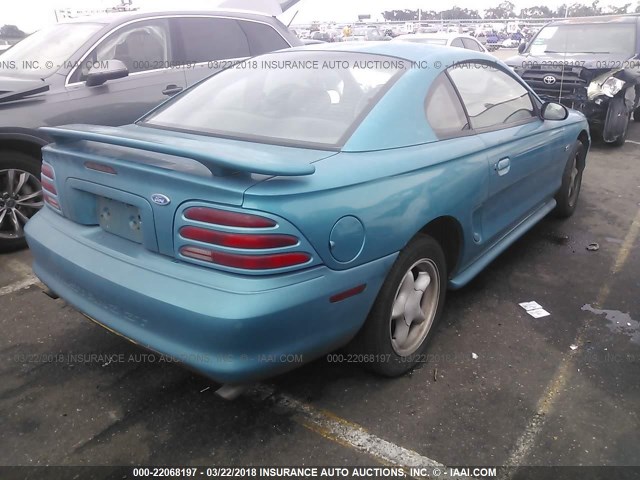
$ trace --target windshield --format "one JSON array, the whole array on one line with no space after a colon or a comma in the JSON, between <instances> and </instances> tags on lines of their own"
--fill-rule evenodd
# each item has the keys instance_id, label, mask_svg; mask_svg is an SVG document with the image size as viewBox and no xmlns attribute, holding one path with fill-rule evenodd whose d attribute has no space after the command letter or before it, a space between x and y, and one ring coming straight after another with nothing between
<instances>
[{"instance_id":1,"label":"windshield","mask_svg":"<svg viewBox=\"0 0 640 480\"><path fill-rule=\"evenodd\" d=\"M335 148L344 142L367 108L375 103L383 92L406 67L402 60L384 56L342 52L288 52L266 55L245 61L214 76L164 105L143 120L146 125L267 143Z\"/></svg>"},{"instance_id":2,"label":"windshield","mask_svg":"<svg viewBox=\"0 0 640 480\"><path fill-rule=\"evenodd\" d=\"M621 54L630 58L635 54L636 36L636 24L606 23L601 24L575 24L544 27L535 38L527 51L534 55L539 55L553 53L580 53L603 54Z\"/></svg>"},{"instance_id":3,"label":"windshield","mask_svg":"<svg viewBox=\"0 0 640 480\"><path fill-rule=\"evenodd\" d=\"M0 74L9 75L31 76L39 78L45 78L57 71L80 47L86 41L105 25L92 23L78 23L76 24L60 24L49 27L36 32L22 40L4 53L0 60Z\"/></svg>"}]
</instances>

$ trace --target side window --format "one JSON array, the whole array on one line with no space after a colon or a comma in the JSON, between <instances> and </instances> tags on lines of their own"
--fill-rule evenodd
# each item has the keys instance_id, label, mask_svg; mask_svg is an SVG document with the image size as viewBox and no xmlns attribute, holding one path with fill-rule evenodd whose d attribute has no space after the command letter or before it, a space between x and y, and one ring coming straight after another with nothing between
<instances>
[{"instance_id":1,"label":"side window","mask_svg":"<svg viewBox=\"0 0 640 480\"><path fill-rule=\"evenodd\" d=\"M214 60L219 60L248 57L250 53L247 37L240 26L238 21L231 19L204 17L188 17L173 19L179 33L179 42L182 46L179 61L193 63L202 63Z\"/></svg>"},{"instance_id":2,"label":"side window","mask_svg":"<svg viewBox=\"0 0 640 480\"><path fill-rule=\"evenodd\" d=\"M472 128L479 129L499 126L503 126L528 120L537 116L528 92L520 83L504 72L486 64L476 63L464 63L450 68L448 72L464 103L470 119Z\"/></svg>"},{"instance_id":3,"label":"side window","mask_svg":"<svg viewBox=\"0 0 640 480\"><path fill-rule=\"evenodd\" d=\"M451 42L451 46L455 47L464 48L464 46L460 38L456 38Z\"/></svg>"},{"instance_id":4,"label":"side window","mask_svg":"<svg viewBox=\"0 0 640 480\"><path fill-rule=\"evenodd\" d=\"M458 97L446 73L442 73L436 79L432 85L425 102L425 109L427 120L431 127L439 138L454 136L464 131L469 129L466 115Z\"/></svg>"},{"instance_id":5,"label":"side window","mask_svg":"<svg viewBox=\"0 0 640 480\"><path fill-rule=\"evenodd\" d=\"M467 38L463 38L462 41L466 49L477 51L483 51L479 45L478 42L472 39Z\"/></svg>"},{"instance_id":6,"label":"side window","mask_svg":"<svg viewBox=\"0 0 640 480\"><path fill-rule=\"evenodd\" d=\"M278 31L271 26L263 23L248 21L244 21L240 20L239 23L249 42L250 52L251 55L259 55L281 49L291 47L278 32Z\"/></svg>"},{"instance_id":7,"label":"side window","mask_svg":"<svg viewBox=\"0 0 640 480\"><path fill-rule=\"evenodd\" d=\"M171 44L167 22L161 19L157 20L136 22L116 30L104 40L91 52L78 71L74 74L72 81L84 81L91 65L115 59L123 62L127 67L130 73L166 68L171 59Z\"/></svg>"}]
</instances>

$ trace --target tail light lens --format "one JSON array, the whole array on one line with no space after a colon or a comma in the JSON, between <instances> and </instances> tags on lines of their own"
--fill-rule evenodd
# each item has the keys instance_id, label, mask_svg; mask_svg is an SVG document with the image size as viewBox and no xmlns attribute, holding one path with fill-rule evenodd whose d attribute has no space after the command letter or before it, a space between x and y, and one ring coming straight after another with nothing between
<instances>
[{"instance_id":1,"label":"tail light lens","mask_svg":"<svg viewBox=\"0 0 640 480\"><path fill-rule=\"evenodd\" d=\"M211 224L234 227L249 228L268 228L277 226L276 222L271 219L255 215L234 212L202 207L194 207L186 209L183 215L188 219Z\"/></svg>"},{"instance_id":2,"label":"tail light lens","mask_svg":"<svg viewBox=\"0 0 640 480\"><path fill-rule=\"evenodd\" d=\"M42 163L41 170L41 175L42 177L46 177L50 179L54 179L54 173L53 169L50 165L46 163Z\"/></svg>"},{"instance_id":3,"label":"tail light lens","mask_svg":"<svg viewBox=\"0 0 640 480\"><path fill-rule=\"evenodd\" d=\"M58 199L58 193L54 183L55 179L55 173L53 168L50 164L43 162L41 166L41 184L43 191L44 202L60 213L61 209Z\"/></svg>"},{"instance_id":4,"label":"tail light lens","mask_svg":"<svg viewBox=\"0 0 640 480\"><path fill-rule=\"evenodd\" d=\"M262 249L279 248L296 245L299 241L296 237L289 235L265 234L251 234L222 232L191 226L180 228L180 235L184 238L222 246L243 249Z\"/></svg>"},{"instance_id":5,"label":"tail light lens","mask_svg":"<svg viewBox=\"0 0 640 480\"><path fill-rule=\"evenodd\" d=\"M54 198L47 194L45 194L44 197L45 202L50 205L54 208L58 210L60 210L60 206L56 200Z\"/></svg>"},{"instance_id":6,"label":"tail light lens","mask_svg":"<svg viewBox=\"0 0 640 480\"><path fill-rule=\"evenodd\" d=\"M57 191L53 183L43 177L42 176L41 182L42 188L48 192L54 195L57 195Z\"/></svg>"},{"instance_id":7,"label":"tail light lens","mask_svg":"<svg viewBox=\"0 0 640 480\"><path fill-rule=\"evenodd\" d=\"M179 246L179 253L184 257L220 266L253 271L268 271L304 265L312 261L312 254L304 251L291 251L295 248L304 249L298 236L292 234L266 233L264 229L273 229L280 226L275 220L258 215L206 207L189 207L183 213L183 219L188 223L180 228L179 232L183 245ZM189 240L198 242L204 245L189 244ZM232 248L236 251L230 252L225 248ZM262 250L258 254L255 250Z\"/></svg>"},{"instance_id":8,"label":"tail light lens","mask_svg":"<svg viewBox=\"0 0 640 480\"><path fill-rule=\"evenodd\" d=\"M307 263L311 258L309 254L301 252L297 252L263 255L251 255L233 254L192 246L186 246L181 248L180 253L187 257L235 268L251 270L262 270L279 269Z\"/></svg>"}]
</instances>

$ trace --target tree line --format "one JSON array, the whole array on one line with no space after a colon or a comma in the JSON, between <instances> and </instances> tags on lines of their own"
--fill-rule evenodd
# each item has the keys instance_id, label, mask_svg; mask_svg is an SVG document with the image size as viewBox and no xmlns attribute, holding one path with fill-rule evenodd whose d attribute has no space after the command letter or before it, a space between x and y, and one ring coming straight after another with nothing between
<instances>
[{"instance_id":1,"label":"tree line","mask_svg":"<svg viewBox=\"0 0 640 480\"><path fill-rule=\"evenodd\" d=\"M505 0L497 6L484 10L484 16L478 10L456 7L441 11L425 9L420 11L410 9L382 11L385 21L416 21L420 18L424 20L435 19L487 19L522 18L580 17L613 14L640 13L640 1L633 9L631 2L619 7L611 5L603 7L599 5L599 0L595 0L589 5L575 3L561 5L555 10L544 5L522 8L519 12L515 12L515 6L512 2Z\"/></svg>"}]
</instances>

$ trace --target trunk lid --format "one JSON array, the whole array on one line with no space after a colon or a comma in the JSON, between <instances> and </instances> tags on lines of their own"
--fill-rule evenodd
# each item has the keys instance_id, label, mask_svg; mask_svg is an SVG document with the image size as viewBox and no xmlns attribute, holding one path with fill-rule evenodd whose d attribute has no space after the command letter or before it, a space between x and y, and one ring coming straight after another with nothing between
<instances>
[{"instance_id":1,"label":"trunk lid","mask_svg":"<svg viewBox=\"0 0 640 480\"><path fill-rule=\"evenodd\" d=\"M109 245L114 235L150 250L167 255L174 255L173 234L176 212L183 203L193 201L204 201L238 208L243 204L245 190L274 175L309 175L315 170L312 163L335 153L326 151L258 144L135 126L117 127L103 127L82 125L41 129L56 142L43 149L44 166L50 166L55 195L45 192L49 196L54 196L60 207L59 213L73 221L86 226L89 240Z\"/></svg>"}]
</instances>

